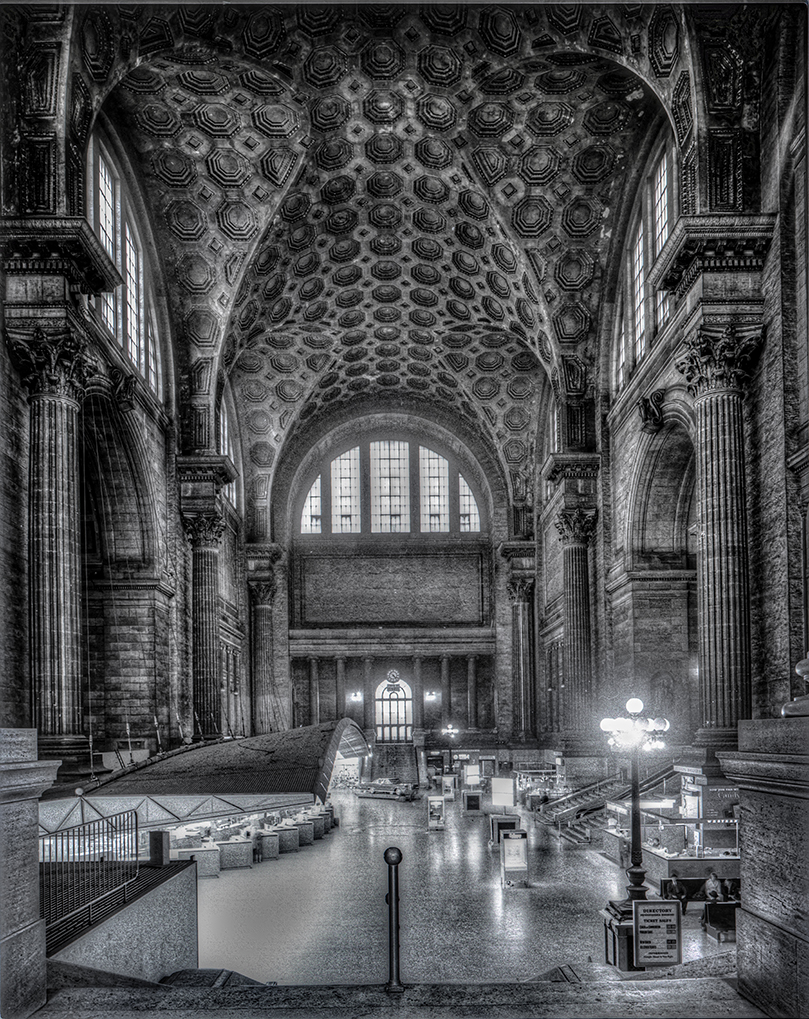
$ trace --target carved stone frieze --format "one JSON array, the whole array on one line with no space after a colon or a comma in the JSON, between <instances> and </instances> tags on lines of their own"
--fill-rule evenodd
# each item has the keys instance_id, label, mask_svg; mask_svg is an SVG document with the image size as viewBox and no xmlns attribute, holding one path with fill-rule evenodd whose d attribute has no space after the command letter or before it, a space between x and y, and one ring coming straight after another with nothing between
<instances>
[{"instance_id":1,"label":"carved stone frieze","mask_svg":"<svg viewBox=\"0 0 809 1019\"><path fill-rule=\"evenodd\" d=\"M750 325L738 326L731 323L725 325L702 326L686 339L684 352L675 365L678 371L686 377L689 392L696 397L723 390L742 390L749 377L751 360L763 341L764 328L760 325Z\"/></svg>"},{"instance_id":2,"label":"carved stone frieze","mask_svg":"<svg viewBox=\"0 0 809 1019\"><path fill-rule=\"evenodd\" d=\"M21 375L23 382L32 394L45 394L66 397L81 402L89 380L97 371L97 362L90 353L84 340L71 329L63 329L49 334L37 325L31 333L7 329L7 339L13 360Z\"/></svg>"},{"instance_id":3,"label":"carved stone frieze","mask_svg":"<svg viewBox=\"0 0 809 1019\"><path fill-rule=\"evenodd\" d=\"M122 283L122 277L83 216L66 216L41 218L7 219L0 221L0 260L7 275L64 276L84 293L94 294L112 291Z\"/></svg>"},{"instance_id":4,"label":"carved stone frieze","mask_svg":"<svg viewBox=\"0 0 809 1019\"><path fill-rule=\"evenodd\" d=\"M586 510L578 508L573 510L565 510L560 513L555 521L555 525L560 535L560 540L565 544L587 545L595 533L597 514L596 510Z\"/></svg>"}]
</instances>

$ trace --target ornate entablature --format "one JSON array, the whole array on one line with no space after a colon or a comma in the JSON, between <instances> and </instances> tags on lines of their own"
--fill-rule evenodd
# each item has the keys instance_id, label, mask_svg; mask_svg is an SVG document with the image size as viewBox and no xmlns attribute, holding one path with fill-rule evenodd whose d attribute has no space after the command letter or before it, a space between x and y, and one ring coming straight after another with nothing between
<instances>
[{"instance_id":1,"label":"ornate entablature","mask_svg":"<svg viewBox=\"0 0 809 1019\"><path fill-rule=\"evenodd\" d=\"M775 215L743 216L721 216L683 216L678 220L649 275L649 280L655 289L673 291L679 296L685 294L703 273L760 273L771 243L775 221Z\"/></svg>"},{"instance_id":2,"label":"ornate entablature","mask_svg":"<svg viewBox=\"0 0 809 1019\"><path fill-rule=\"evenodd\" d=\"M177 473L180 489L181 512L188 520L218 514L219 510L218 499L220 490L237 477L237 470L228 456L216 454L208 455L193 455L178 457L177 464Z\"/></svg>"},{"instance_id":3,"label":"ornate entablature","mask_svg":"<svg viewBox=\"0 0 809 1019\"><path fill-rule=\"evenodd\" d=\"M599 454L557 453L551 453L543 465L541 473L544 480L554 484L566 479L579 480L583 479L594 480L598 477L601 462Z\"/></svg>"},{"instance_id":4,"label":"ornate entablature","mask_svg":"<svg viewBox=\"0 0 809 1019\"><path fill-rule=\"evenodd\" d=\"M112 291L122 283L122 278L84 217L42 217L26 219L3 219L0 241L0 256L5 274L12 275L64 276L83 293L92 294Z\"/></svg>"}]
</instances>

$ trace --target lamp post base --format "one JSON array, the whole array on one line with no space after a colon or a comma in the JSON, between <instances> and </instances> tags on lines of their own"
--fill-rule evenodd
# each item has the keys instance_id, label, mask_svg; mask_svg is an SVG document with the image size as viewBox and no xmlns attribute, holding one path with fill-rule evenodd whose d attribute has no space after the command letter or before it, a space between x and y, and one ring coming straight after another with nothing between
<instances>
[{"instance_id":1,"label":"lamp post base","mask_svg":"<svg viewBox=\"0 0 809 1019\"><path fill-rule=\"evenodd\" d=\"M647 888L644 883L646 871L639 865L633 865L625 871L630 883L626 887L627 895L624 900L610 900L607 909L619 919L631 919L633 914L633 902L639 900L646 900Z\"/></svg>"}]
</instances>

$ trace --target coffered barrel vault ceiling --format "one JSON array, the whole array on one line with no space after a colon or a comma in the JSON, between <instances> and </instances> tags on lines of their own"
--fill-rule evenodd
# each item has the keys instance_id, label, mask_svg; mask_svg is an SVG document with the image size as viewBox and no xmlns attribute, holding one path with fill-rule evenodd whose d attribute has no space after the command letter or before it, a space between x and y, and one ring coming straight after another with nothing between
<instances>
[{"instance_id":1,"label":"coffered barrel vault ceiling","mask_svg":"<svg viewBox=\"0 0 809 1019\"><path fill-rule=\"evenodd\" d=\"M265 491L281 446L297 427L362 397L377 397L385 406L436 399L489 436L507 472L525 470L533 454L538 390L544 371L564 393L581 396L588 385L604 270L625 185L641 142L660 122L661 106L649 87L623 63L634 32L659 36L656 51L667 90L678 55L680 28L674 18L656 28L640 5L478 6L459 5L320 7L121 7L137 24L137 60L107 101L142 174L163 257L181 346L184 387L192 404L209 406L219 370L230 378L239 410L248 485ZM99 35L110 15L94 8L85 18ZM204 409L194 446L211 442Z\"/></svg>"}]
</instances>

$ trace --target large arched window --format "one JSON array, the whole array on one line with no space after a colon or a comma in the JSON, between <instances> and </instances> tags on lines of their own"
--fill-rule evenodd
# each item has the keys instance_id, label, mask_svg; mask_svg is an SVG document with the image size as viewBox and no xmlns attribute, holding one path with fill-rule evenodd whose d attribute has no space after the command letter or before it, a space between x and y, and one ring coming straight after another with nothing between
<instances>
[{"instance_id":1,"label":"large arched window","mask_svg":"<svg viewBox=\"0 0 809 1019\"><path fill-rule=\"evenodd\" d=\"M619 309L615 342L614 375L616 390L620 390L628 380L634 369L645 357L656 336L665 326L671 315L671 298L666 291L652 291L648 278L649 272L667 240L676 214L674 190L674 148L668 135L659 141L651 159L636 201L623 260L622 277L616 303Z\"/></svg>"},{"instance_id":2,"label":"large arched window","mask_svg":"<svg viewBox=\"0 0 809 1019\"><path fill-rule=\"evenodd\" d=\"M114 337L126 356L158 399L162 399L163 389L159 340L156 322L151 275L131 196L111 149L98 134L91 139L88 151L88 189L87 200L88 218L99 239L123 278L123 284L112 293L105 293L91 300L91 306L98 321Z\"/></svg>"},{"instance_id":3,"label":"large arched window","mask_svg":"<svg viewBox=\"0 0 809 1019\"><path fill-rule=\"evenodd\" d=\"M218 452L222 455L228 456L233 463L237 463L235 454L232 431L230 423L230 412L228 406L229 398L228 394L223 393L219 408L218 423ZM222 491L225 498L234 508L238 508L238 493L235 479L223 487Z\"/></svg>"},{"instance_id":4,"label":"large arched window","mask_svg":"<svg viewBox=\"0 0 809 1019\"><path fill-rule=\"evenodd\" d=\"M377 687L375 701L376 741L388 743L412 742L412 694L409 685L400 678L398 671L392 669L387 674L386 680Z\"/></svg>"},{"instance_id":5,"label":"large arched window","mask_svg":"<svg viewBox=\"0 0 809 1019\"><path fill-rule=\"evenodd\" d=\"M301 510L300 534L359 534L432 533L447 534L479 533L482 528L478 498L455 460L425 445L402 438L379 438L364 442L339 453L312 481Z\"/></svg>"}]
</instances>

